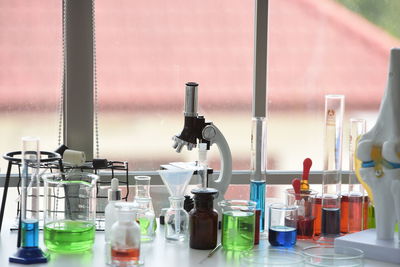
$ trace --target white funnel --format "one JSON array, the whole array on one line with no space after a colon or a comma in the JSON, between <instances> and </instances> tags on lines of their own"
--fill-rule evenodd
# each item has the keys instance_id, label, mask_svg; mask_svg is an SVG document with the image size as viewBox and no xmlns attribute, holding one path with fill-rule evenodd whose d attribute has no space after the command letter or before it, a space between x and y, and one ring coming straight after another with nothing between
<instances>
[{"instance_id":1,"label":"white funnel","mask_svg":"<svg viewBox=\"0 0 400 267\"><path fill-rule=\"evenodd\" d=\"M185 190L192 176L194 171L193 170L181 169L178 169L174 170L159 170L158 172L162 179L164 183L167 187L171 197L183 197L184 193Z\"/></svg>"}]
</instances>

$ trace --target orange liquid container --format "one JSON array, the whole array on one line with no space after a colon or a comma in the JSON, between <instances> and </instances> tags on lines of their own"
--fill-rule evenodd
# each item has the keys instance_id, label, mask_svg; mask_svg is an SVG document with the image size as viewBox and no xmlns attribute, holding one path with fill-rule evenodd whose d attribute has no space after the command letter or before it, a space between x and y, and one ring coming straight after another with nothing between
<instances>
[{"instance_id":1,"label":"orange liquid container","mask_svg":"<svg viewBox=\"0 0 400 267\"><path fill-rule=\"evenodd\" d=\"M322 200L321 196L318 196L313 199L314 203L313 204L313 217L315 218L314 223L314 236L319 236L321 233L321 226L322 208Z\"/></svg>"},{"instance_id":2,"label":"orange liquid container","mask_svg":"<svg viewBox=\"0 0 400 267\"><path fill-rule=\"evenodd\" d=\"M345 234L348 233L349 229L349 199L348 195L342 195L341 198L341 204L340 208L341 212L340 225L340 232Z\"/></svg>"},{"instance_id":3,"label":"orange liquid container","mask_svg":"<svg viewBox=\"0 0 400 267\"><path fill-rule=\"evenodd\" d=\"M140 251L138 248L124 249L116 249L112 248L111 250L111 254L112 258L114 261L124 262L139 261Z\"/></svg>"}]
</instances>

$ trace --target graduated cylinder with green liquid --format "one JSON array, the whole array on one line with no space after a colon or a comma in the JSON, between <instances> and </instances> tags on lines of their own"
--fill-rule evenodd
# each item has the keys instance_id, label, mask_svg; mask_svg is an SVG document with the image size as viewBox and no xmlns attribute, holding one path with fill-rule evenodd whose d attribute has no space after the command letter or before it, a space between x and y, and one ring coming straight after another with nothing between
<instances>
[{"instance_id":1,"label":"graduated cylinder with green liquid","mask_svg":"<svg viewBox=\"0 0 400 267\"><path fill-rule=\"evenodd\" d=\"M239 200L225 200L218 203L221 208L222 208L223 212L222 220L221 243L224 250L240 251L244 251L252 249L254 245L255 225L255 216L256 202L251 201Z\"/></svg>"},{"instance_id":2,"label":"graduated cylinder with green liquid","mask_svg":"<svg viewBox=\"0 0 400 267\"><path fill-rule=\"evenodd\" d=\"M75 253L89 250L93 247L95 236L96 194L96 184L98 176L90 173L78 172L64 174L58 173L48 174L43 176L45 192L44 242L49 251L64 253Z\"/></svg>"}]
</instances>

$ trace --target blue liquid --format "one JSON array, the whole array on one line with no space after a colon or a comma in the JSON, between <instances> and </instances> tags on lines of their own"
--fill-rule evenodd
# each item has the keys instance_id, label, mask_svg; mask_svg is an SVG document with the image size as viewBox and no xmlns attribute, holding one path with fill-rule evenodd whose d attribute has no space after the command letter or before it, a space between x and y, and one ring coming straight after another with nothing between
<instances>
[{"instance_id":1,"label":"blue liquid","mask_svg":"<svg viewBox=\"0 0 400 267\"><path fill-rule=\"evenodd\" d=\"M21 221L21 244L23 248L31 248L38 247L39 243L38 245L39 233L38 220L32 219L27 219L29 220L25 220Z\"/></svg>"},{"instance_id":2,"label":"blue liquid","mask_svg":"<svg viewBox=\"0 0 400 267\"><path fill-rule=\"evenodd\" d=\"M268 235L269 243L273 246L293 247L296 243L296 241L297 233L296 228L283 226L274 226L269 229L269 237Z\"/></svg>"},{"instance_id":3,"label":"blue liquid","mask_svg":"<svg viewBox=\"0 0 400 267\"><path fill-rule=\"evenodd\" d=\"M260 232L264 232L265 216L265 200L266 182L264 181L256 181L252 180L250 183L250 200L256 202L257 204L256 209L261 211L260 218Z\"/></svg>"}]
</instances>

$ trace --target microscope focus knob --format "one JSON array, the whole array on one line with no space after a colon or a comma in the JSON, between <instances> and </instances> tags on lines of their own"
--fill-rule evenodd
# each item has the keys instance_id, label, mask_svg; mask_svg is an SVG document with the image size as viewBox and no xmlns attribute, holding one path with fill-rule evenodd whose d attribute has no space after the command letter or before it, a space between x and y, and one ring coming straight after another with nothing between
<instances>
[{"instance_id":1,"label":"microscope focus knob","mask_svg":"<svg viewBox=\"0 0 400 267\"><path fill-rule=\"evenodd\" d=\"M202 134L203 138L206 138L204 139L209 140L215 137L216 136L216 132L213 126L212 125L208 125L203 129Z\"/></svg>"}]
</instances>

